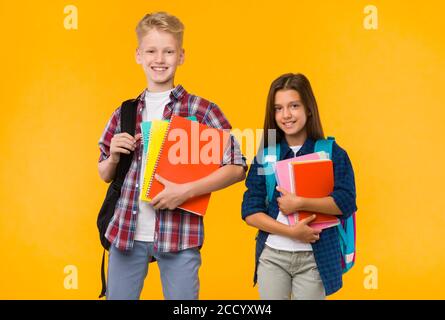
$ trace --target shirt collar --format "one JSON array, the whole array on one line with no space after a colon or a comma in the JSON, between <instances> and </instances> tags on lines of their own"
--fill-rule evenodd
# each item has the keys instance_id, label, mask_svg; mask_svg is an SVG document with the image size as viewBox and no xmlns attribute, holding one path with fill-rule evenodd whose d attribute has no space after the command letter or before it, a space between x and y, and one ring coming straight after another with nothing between
<instances>
[{"instance_id":1,"label":"shirt collar","mask_svg":"<svg viewBox=\"0 0 445 320\"><path fill-rule=\"evenodd\" d=\"M176 101L180 100L183 96L187 93L185 89L179 84L174 88L170 94L170 99ZM138 97L137 99L141 101L142 100L144 102L147 91L147 89L145 89Z\"/></svg>"},{"instance_id":2,"label":"shirt collar","mask_svg":"<svg viewBox=\"0 0 445 320\"><path fill-rule=\"evenodd\" d=\"M285 159L289 157L289 153L293 156L294 154L292 150L289 146L285 138L283 138L280 143L280 159ZM304 143L303 145L300 149L297 154L299 155L303 155L308 154L313 152L315 144L314 140L307 138Z\"/></svg>"},{"instance_id":3,"label":"shirt collar","mask_svg":"<svg viewBox=\"0 0 445 320\"><path fill-rule=\"evenodd\" d=\"M173 98L177 100L181 100L182 97L186 94L186 90L179 84L180 85L177 85L171 93L170 96L173 100Z\"/></svg>"}]
</instances>

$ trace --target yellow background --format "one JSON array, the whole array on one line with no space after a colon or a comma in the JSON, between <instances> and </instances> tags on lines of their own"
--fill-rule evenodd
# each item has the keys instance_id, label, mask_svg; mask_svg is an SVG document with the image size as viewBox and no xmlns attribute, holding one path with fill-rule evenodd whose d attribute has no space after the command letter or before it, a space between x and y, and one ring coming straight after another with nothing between
<instances>
[{"instance_id":1,"label":"yellow background","mask_svg":"<svg viewBox=\"0 0 445 320\"><path fill-rule=\"evenodd\" d=\"M143 70L134 61L136 23L145 13L162 10L176 14L186 25L185 39L186 63L178 69L176 82L184 85L187 90L212 100L222 108L234 128L261 128L263 121L266 96L271 81L284 72L303 72L311 81L318 101L325 133L334 136L348 152L355 170L358 196L358 249L356 266L345 276L343 289L330 299L445 299L444 196L444 190L445 83L444 4L440 1L423 1L421 5L408 1L233 1L0 1L1 116L0 199L0 299L96 299L100 289L99 267L102 252L96 228L96 217L107 187L97 174L98 140L111 114L123 100L137 96L146 86ZM201 299L258 299L257 288L252 287L255 230L244 224L239 215L244 185L240 183L214 194L205 220L206 232L201 271ZM142 299L163 299L157 266L151 263ZM363 9L369 3L378 7L378 30L365 30ZM78 30L65 30L63 7L71 4L78 7ZM64 289L64 268L72 264L78 269L78 289ZM367 265L378 267L378 289L368 290L364 286Z\"/></svg>"}]
</instances>

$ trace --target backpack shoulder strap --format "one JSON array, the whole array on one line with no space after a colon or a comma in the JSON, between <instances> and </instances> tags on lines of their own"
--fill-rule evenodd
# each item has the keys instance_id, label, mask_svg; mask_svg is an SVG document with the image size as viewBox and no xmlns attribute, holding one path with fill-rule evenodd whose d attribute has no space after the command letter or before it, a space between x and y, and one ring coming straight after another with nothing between
<instances>
[{"instance_id":1,"label":"backpack shoulder strap","mask_svg":"<svg viewBox=\"0 0 445 320\"><path fill-rule=\"evenodd\" d=\"M138 100L136 99L132 99L123 102L121 106L121 119L120 117L121 133L125 132L130 134L131 136L135 136L136 122L136 116ZM132 150L130 154L120 154L120 160L117 166L116 171L114 182L121 186L130 167L134 152Z\"/></svg>"},{"instance_id":2,"label":"backpack shoulder strap","mask_svg":"<svg viewBox=\"0 0 445 320\"><path fill-rule=\"evenodd\" d=\"M264 150L264 158L263 156L264 166L265 170L264 170L266 182L266 186L268 205L272 201L276 185L276 181L273 167L276 162L279 161L280 151L280 145L278 142L275 146L270 148L266 147Z\"/></svg>"},{"instance_id":3,"label":"backpack shoulder strap","mask_svg":"<svg viewBox=\"0 0 445 320\"><path fill-rule=\"evenodd\" d=\"M333 143L335 140L335 138L330 136L326 138L328 139L320 139L316 141L315 145L314 152L324 151L324 152L328 153L329 160L330 159L332 159L332 155Z\"/></svg>"}]
</instances>

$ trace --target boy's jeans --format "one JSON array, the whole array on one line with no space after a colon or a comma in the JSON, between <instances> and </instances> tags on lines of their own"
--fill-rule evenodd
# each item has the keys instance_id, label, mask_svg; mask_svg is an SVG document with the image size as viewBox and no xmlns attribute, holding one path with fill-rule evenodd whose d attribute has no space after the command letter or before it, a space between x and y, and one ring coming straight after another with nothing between
<instances>
[{"instance_id":1,"label":"boy's jeans","mask_svg":"<svg viewBox=\"0 0 445 320\"><path fill-rule=\"evenodd\" d=\"M135 300L139 299L143 286L145 278L148 272L148 267L151 256L156 258L160 271L163 290L164 298L168 300L189 300L198 299L199 287L198 271L201 264L201 257L199 248L193 248L173 253L155 253L153 249L153 242L135 241L133 249L127 252L123 252L119 250L114 246L110 247L109 254L107 292L106 296L108 300Z\"/></svg>"}]
</instances>

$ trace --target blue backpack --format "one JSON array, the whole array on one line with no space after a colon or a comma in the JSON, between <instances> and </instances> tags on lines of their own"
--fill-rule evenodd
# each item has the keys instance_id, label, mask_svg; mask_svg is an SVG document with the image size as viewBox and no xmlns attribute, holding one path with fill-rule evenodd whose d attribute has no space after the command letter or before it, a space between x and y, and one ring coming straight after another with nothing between
<instances>
[{"instance_id":1,"label":"blue backpack","mask_svg":"<svg viewBox=\"0 0 445 320\"><path fill-rule=\"evenodd\" d=\"M355 262L356 250L356 214L355 212L345 220L341 219L341 223L336 226L338 231L342 258L342 268L344 273L351 269ZM274 163L279 160L280 150L280 145L279 143L274 147L266 147L264 150L264 160L267 194L267 204L271 202L273 198L275 187L276 189L276 180L274 172ZM328 155L329 159L332 159L332 149L335 138L329 137L326 139L321 139L316 141L314 152L325 151Z\"/></svg>"}]
</instances>

